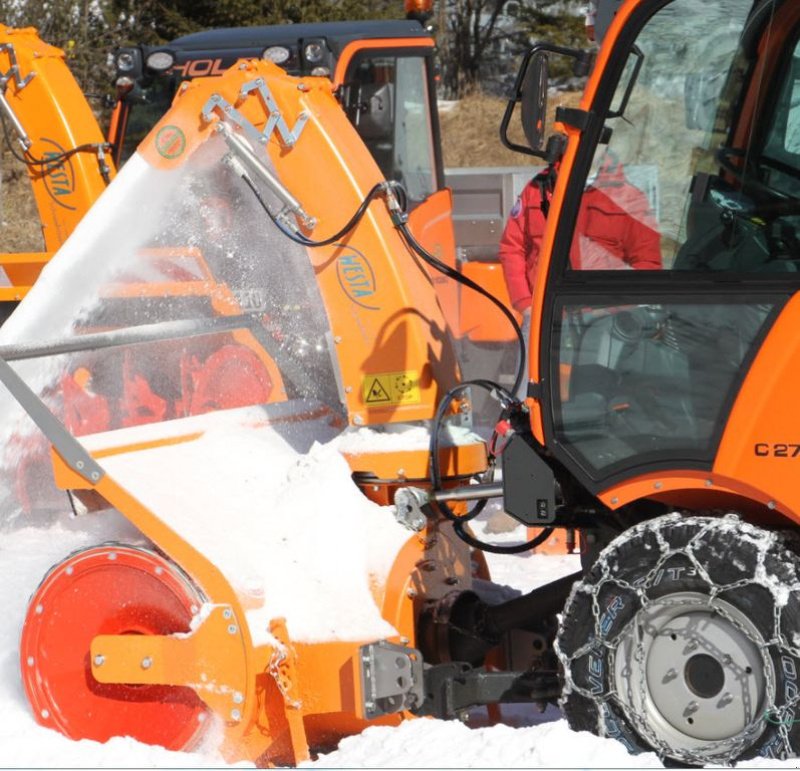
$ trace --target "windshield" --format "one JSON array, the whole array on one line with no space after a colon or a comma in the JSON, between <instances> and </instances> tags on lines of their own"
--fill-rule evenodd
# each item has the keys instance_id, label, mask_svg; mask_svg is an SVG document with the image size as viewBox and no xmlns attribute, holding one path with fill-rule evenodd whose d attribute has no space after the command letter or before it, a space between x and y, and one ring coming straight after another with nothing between
<instances>
[{"instance_id":1,"label":"windshield","mask_svg":"<svg viewBox=\"0 0 800 771\"><path fill-rule=\"evenodd\" d=\"M280 418L279 432L293 445L290 415L325 416L335 424L344 413L330 348L328 320L306 250L281 234L265 215L252 193L221 159L226 145L218 134L201 146L183 166L169 171L155 169L135 153L107 194L98 201L0 334L0 342L11 357L32 347L34 359L12 362L15 369L74 435L80 436L192 418L214 412L258 410L252 420ZM46 498L52 487L46 441L3 388L0 397L4 420L0 473L8 476L6 490L11 508L31 506L38 495ZM8 490L25 491L23 501ZM275 207L268 189L261 195Z\"/></svg>"},{"instance_id":2,"label":"windshield","mask_svg":"<svg viewBox=\"0 0 800 771\"><path fill-rule=\"evenodd\" d=\"M178 78L172 74L153 77L147 85L138 85L136 89L124 99L126 109L124 122L121 128L121 137L114 140L120 144L119 150L118 165L126 162L133 154L138 146L170 106L178 85Z\"/></svg>"},{"instance_id":3,"label":"windshield","mask_svg":"<svg viewBox=\"0 0 800 771\"><path fill-rule=\"evenodd\" d=\"M797 247L800 181L800 146L797 141L800 110L796 51L788 65L758 54L759 37L764 37L764 19L777 13L781 3L765 3L751 16L752 0L676 0L655 13L632 46L605 124L610 136L608 143L598 145L582 202L569 261L571 270L643 269L647 270L753 272L796 272L800 266L800 252Z\"/></svg>"}]
</instances>

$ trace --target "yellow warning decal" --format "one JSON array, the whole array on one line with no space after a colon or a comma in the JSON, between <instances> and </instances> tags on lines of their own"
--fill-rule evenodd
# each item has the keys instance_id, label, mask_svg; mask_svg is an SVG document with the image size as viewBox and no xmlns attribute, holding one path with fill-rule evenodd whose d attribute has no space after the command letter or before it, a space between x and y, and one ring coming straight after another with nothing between
<instances>
[{"instance_id":1,"label":"yellow warning decal","mask_svg":"<svg viewBox=\"0 0 800 771\"><path fill-rule=\"evenodd\" d=\"M372 374L365 376L362 385L362 399L367 406L382 406L402 404L418 404L421 400L419 382L419 374L416 370L388 373Z\"/></svg>"}]
</instances>

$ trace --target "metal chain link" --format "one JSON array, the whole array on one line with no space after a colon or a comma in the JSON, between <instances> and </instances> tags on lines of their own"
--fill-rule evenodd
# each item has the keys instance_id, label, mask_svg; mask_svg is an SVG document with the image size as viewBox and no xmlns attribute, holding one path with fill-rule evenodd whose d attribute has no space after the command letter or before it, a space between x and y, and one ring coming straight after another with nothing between
<instances>
[{"instance_id":1,"label":"metal chain link","mask_svg":"<svg viewBox=\"0 0 800 771\"><path fill-rule=\"evenodd\" d=\"M652 568L641 578L632 583L615 575L616 548L612 545L601 554L594 568L601 575L594 585L582 581L574 586L567 608L579 593L590 594L594 628L592 637L570 655L566 655L557 639L556 650L563 667L564 688L561 701L562 705L570 693L576 693L594 702L598 715L598 735L610 735L606 724L613 706L658 754L693 764L715 761L731 762L741 755L764 729L766 721L776 724L785 753L790 752L789 729L794 722L795 709L800 701L800 692L793 695L780 707L775 702L777 685L769 649L800 659L800 646L791 643L782 632L782 615L790 593L800 591L796 570L794 583L787 586L768 573L765 561L769 552L785 545L779 535L744 524L734 514L721 518L687 518L679 513L640 524L628 532L629 539L650 531L655 536L660 554ZM745 636L761 656L766 696L764 709L755 715L756 706L747 700L744 713L753 717L737 736L704 744L702 753L671 747L650 725L645 715L630 708L636 701L631 678L626 678L628 691L620 695L614 676L620 644L627 635L631 635L633 642L632 660L639 665L639 703L644 704L647 692L645 630L637 621L655 603L662 607L705 608L718 614ZM713 581L695 553L696 548L710 530L719 528L721 523L737 524L741 533L756 549L756 564L751 576L721 586ZM719 595L754 585L767 589L773 597L773 626L768 640L755 635L727 611ZM652 599L647 594L666 564L676 556L684 556L708 589L707 599L688 600L684 598L672 600L668 596ZM612 637L607 639L602 627L606 610L600 606L600 592L610 586L634 595L640 603L640 610ZM605 692L599 695L575 683L571 667L577 659L603 649L609 672L602 673L608 685ZM683 547L670 547L661 528L691 524L703 523L697 533ZM713 654L709 646L704 645L707 652Z\"/></svg>"}]
</instances>

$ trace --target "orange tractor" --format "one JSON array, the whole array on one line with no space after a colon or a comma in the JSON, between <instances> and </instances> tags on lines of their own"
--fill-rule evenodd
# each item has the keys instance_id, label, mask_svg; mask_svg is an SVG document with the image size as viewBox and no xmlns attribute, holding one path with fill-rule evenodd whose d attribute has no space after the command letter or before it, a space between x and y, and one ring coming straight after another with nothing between
<instances>
[{"instance_id":1,"label":"orange tractor","mask_svg":"<svg viewBox=\"0 0 800 771\"><path fill-rule=\"evenodd\" d=\"M444 318L424 264L438 265L408 230L401 187L384 179L322 79L289 77L267 62L243 62L216 80L183 84L171 111L159 122L2 332L0 379L52 446L53 481L98 534L97 542L53 567L32 597L21 638L21 665L26 692L39 721L78 739L127 735L173 748L191 747L218 729L229 757L295 764L369 724L393 724L418 714L451 718L474 705L559 700L572 727L617 738L629 748L690 765L793 756L798 750L800 567L795 535L800 516L793 485L798 452L794 379L800 114L797 109L799 6L790 0L628 0L610 23L581 107L557 113L564 135L549 139L549 156L561 159L535 286L528 393L524 406L489 381L460 382ZM502 493L508 513L527 525L580 530L584 571L500 604L481 596L479 549L491 549L470 527L485 500ZM78 396L88 421L96 396L114 407L135 372L139 390L166 405L153 422L117 424L99 413L79 441L57 417ZM548 57L571 52L538 44L523 62L509 114L521 103L531 153L542 153ZM234 403L214 396L229 377L194 377L219 351L235 346L225 373L259 371L273 386ZM488 388L505 413L488 445L468 432L468 388ZM176 259L196 247L210 272L196 294L176 295ZM660 269L633 270L629 232L645 228L657 243ZM223 226L201 217L206 197L221 194L232 204ZM649 168L648 207L626 178L629 165ZM285 491L293 481L315 501L302 512ZM342 548L333 573L320 570L331 543ZM361 561L356 534L382 562ZM351 541L335 540L345 522ZM490 477L502 463L502 484Z\"/></svg>"}]
</instances>

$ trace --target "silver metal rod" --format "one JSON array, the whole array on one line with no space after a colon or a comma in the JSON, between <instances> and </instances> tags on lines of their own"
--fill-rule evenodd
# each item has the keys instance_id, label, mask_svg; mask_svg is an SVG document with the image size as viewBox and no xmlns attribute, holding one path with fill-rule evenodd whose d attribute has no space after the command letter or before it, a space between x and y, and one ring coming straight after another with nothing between
<instances>
[{"instance_id":1,"label":"silver metal rod","mask_svg":"<svg viewBox=\"0 0 800 771\"><path fill-rule=\"evenodd\" d=\"M284 206L293 214L300 218L308 229L313 229L316 225L316 220L305 212L301 204L282 184L269 170L265 164L257 157L246 140L231 130L229 126L224 123L220 123L221 129L226 142L236 158L246 166L247 170L255 174L279 199Z\"/></svg>"},{"instance_id":2,"label":"silver metal rod","mask_svg":"<svg viewBox=\"0 0 800 771\"><path fill-rule=\"evenodd\" d=\"M431 491L429 494L430 499L438 501L462 501L484 499L495 497L501 497L503 494L503 483L471 485L460 487L452 488L436 491Z\"/></svg>"},{"instance_id":3,"label":"silver metal rod","mask_svg":"<svg viewBox=\"0 0 800 771\"><path fill-rule=\"evenodd\" d=\"M252 329L259 323L248 315L238 315L199 320L182 320L155 323L111 331L78 335L71 338L32 344L23 344L0 346L0 358L7 361L15 361L89 350L94 350L163 340L193 337L239 329Z\"/></svg>"},{"instance_id":4,"label":"silver metal rod","mask_svg":"<svg viewBox=\"0 0 800 771\"><path fill-rule=\"evenodd\" d=\"M3 115L12 125L18 136L19 141L25 151L29 150L32 145L32 143L24 128L6 98L4 90L0 92L0 111Z\"/></svg>"}]
</instances>

